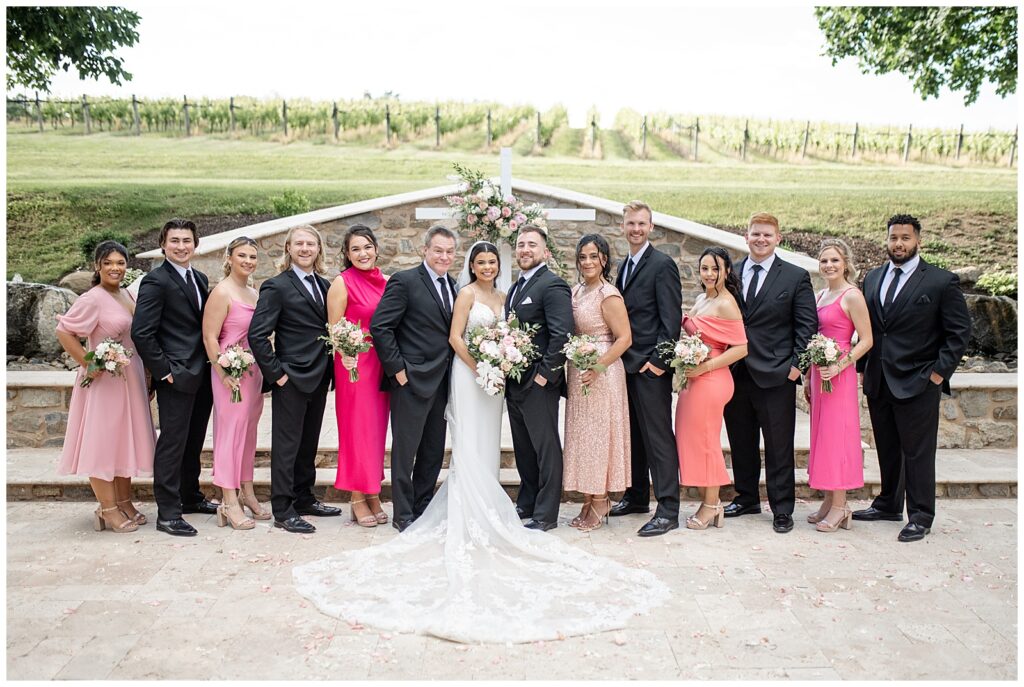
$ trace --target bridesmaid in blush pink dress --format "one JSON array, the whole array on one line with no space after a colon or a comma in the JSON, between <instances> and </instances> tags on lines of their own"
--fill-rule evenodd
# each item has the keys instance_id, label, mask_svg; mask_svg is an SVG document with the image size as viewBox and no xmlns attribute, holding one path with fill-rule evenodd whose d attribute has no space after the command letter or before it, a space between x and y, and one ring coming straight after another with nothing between
<instances>
[{"instance_id":1,"label":"bridesmaid in blush pink dress","mask_svg":"<svg viewBox=\"0 0 1024 687\"><path fill-rule=\"evenodd\" d=\"M238 237L229 244L225 253L224 278L211 292L204 312L203 325L204 346L211 365L213 401L213 483L223 490L223 503L218 507L217 520L219 526L231 525L233 529L254 529L254 519L270 520L270 513L262 508L255 495L253 485L257 430L264 403L261 391L263 379L259 367L254 363L249 372L240 378L231 377L218 362L221 353L236 345L248 350L248 331L259 293L247 284L258 263L256 241L247 237ZM241 402L232 402L232 391L237 388L241 392ZM246 517L242 506L249 508L253 518Z\"/></svg>"},{"instance_id":2,"label":"bridesmaid in blush pink dress","mask_svg":"<svg viewBox=\"0 0 1024 687\"><path fill-rule=\"evenodd\" d=\"M96 531L108 528L115 532L132 532L147 521L131 501L131 477L152 475L155 437L146 385L144 367L130 336L135 303L131 293L119 287L127 268L127 248L114 241L103 241L96 248L94 286L79 297L58 321L56 336L69 355L82 366L71 394L65 440L58 467L58 474L88 475L99 505L93 517ZM109 338L119 342L133 355L120 378L103 371L89 374L93 381L84 389L80 384L87 375L86 351L79 338L87 338L89 350L95 350L97 344Z\"/></svg>"},{"instance_id":3,"label":"bridesmaid in blush pink dress","mask_svg":"<svg viewBox=\"0 0 1024 687\"><path fill-rule=\"evenodd\" d=\"M383 369L374 348L355 357L335 356L335 386L339 449L335 489L351 491L351 516L360 526L371 527L388 522L388 517L381 507L379 496L384 475L383 467L389 412L389 394L380 390ZM342 259L345 268L334 280L329 290L327 300L329 324L335 324L343 317L358 324L368 333L371 319L384 291L387 279L376 266L378 247L377 239L368 227L358 224L350 227L344 238ZM354 368L358 369L359 380L351 383L349 371Z\"/></svg>"},{"instance_id":4,"label":"bridesmaid in blush pink dress","mask_svg":"<svg viewBox=\"0 0 1024 687\"><path fill-rule=\"evenodd\" d=\"M809 486L826 493L821 508L807 518L820 532L833 532L840 527L850 529L853 515L847 505L846 490L864 486L857 379L854 362L866 354L873 344L869 313L864 296L853 284L856 276L852 253L848 245L839 239L825 239L819 251L819 271L829 285L817 297L819 333L835 340L844 354L838 363L821 369L812 365L803 388L811 407L811 443L808 467ZM821 391L822 380L830 380L833 388L829 394ZM853 332L858 334L858 344L850 349Z\"/></svg>"},{"instance_id":5,"label":"bridesmaid in blush pink dress","mask_svg":"<svg viewBox=\"0 0 1024 687\"><path fill-rule=\"evenodd\" d=\"M686 520L687 529L706 529L710 523L722 528L724 515L719 496L720 486L731 482L721 447L721 432L724 408L734 393L733 378L727 367L747 355L747 340L738 301L741 288L739 278L733 270L731 258L723 248L713 246L704 250L699 261L700 282L705 291L697 297L695 304L683 319L682 326L687 335L698 334L710 351L709 358L696 367L686 371L687 387L680 392L676 410L675 432L680 464L680 484L699 487L702 493L702 502L696 513Z\"/></svg>"}]
</instances>

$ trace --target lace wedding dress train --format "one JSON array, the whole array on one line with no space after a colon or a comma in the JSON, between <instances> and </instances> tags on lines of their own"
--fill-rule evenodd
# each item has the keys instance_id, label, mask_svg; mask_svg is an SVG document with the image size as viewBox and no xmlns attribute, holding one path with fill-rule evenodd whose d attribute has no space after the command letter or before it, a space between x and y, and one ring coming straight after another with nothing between
<instances>
[{"instance_id":1,"label":"lace wedding dress train","mask_svg":"<svg viewBox=\"0 0 1024 687\"><path fill-rule=\"evenodd\" d=\"M547 533L525 529L499 481L502 398L489 396L475 383L475 373L459 359L454 360L447 417L452 439L452 460L448 476L421 517L403 533L381 545L346 552L294 568L295 589L328 615L385 630L426 634L464 643L537 641L623 628L631 615L645 613L665 600L669 591L653 574L586 553ZM496 314L478 302L471 307L467 329L496 322Z\"/></svg>"}]
</instances>

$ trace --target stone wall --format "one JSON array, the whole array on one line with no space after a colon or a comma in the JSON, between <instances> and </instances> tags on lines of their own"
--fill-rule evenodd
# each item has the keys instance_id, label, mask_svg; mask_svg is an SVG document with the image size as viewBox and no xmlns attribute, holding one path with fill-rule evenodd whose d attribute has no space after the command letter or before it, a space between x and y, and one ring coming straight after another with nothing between
<instances>
[{"instance_id":1,"label":"stone wall","mask_svg":"<svg viewBox=\"0 0 1024 687\"><path fill-rule=\"evenodd\" d=\"M67 419L67 411L72 390L71 386L49 386L50 379L39 379L38 385L26 386L8 386L6 391L7 401L7 429L6 448L35 447L58 447L63 445ZM50 373L37 373L48 377Z\"/></svg>"}]
</instances>

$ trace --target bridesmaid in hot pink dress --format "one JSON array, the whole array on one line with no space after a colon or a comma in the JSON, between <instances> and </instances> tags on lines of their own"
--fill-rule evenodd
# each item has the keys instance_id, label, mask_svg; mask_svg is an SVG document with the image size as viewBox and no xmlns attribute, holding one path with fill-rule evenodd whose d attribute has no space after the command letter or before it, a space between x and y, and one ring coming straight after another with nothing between
<instances>
[{"instance_id":1,"label":"bridesmaid in hot pink dress","mask_svg":"<svg viewBox=\"0 0 1024 687\"><path fill-rule=\"evenodd\" d=\"M811 442L808 472L810 487L826 492L821 508L806 519L823 532L833 532L840 527L850 529L853 515L847 505L846 490L863 486L863 463L858 396L858 382L855 369L855 361L866 354L873 344L869 313L863 294L853 285L856 275L851 249L840 239L826 239L819 250L819 271L829 285L817 297L819 334L835 339L845 354L838 363L823 369L813 365L803 386L811 407ZM833 389L829 394L821 391L821 380L831 380ZM851 349L851 338L856 330L859 342Z\"/></svg>"},{"instance_id":2,"label":"bridesmaid in hot pink dress","mask_svg":"<svg viewBox=\"0 0 1024 687\"><path fill-rule=\"evenodd\" d=\"M88 475L99 506L94 515L94 525L97 532L109 527L114 532L132 532L147 521L131 501L131 477L152 475L155 437L146 385L144 367L130 336L135 303L127 289L119 288L127 268L128 252L124 246L114 241L103 241L95 248L94 286L78 298L65 315L59 318L56 335L62 346L83 369L79 371L70 401L65 440L58 466L58 474ZM80 338L87 338L90 351L107 338L120 342L132 356L121 378L105 372L94 372L89 387L79 385L86 377L87 360Z\"/></svg>"},{"instance_id":3,"label":"bridesmaid in hot pink dress","mask_svg":"<svg viewBox=\"0 0 1024 687\"><path fill-rule=\"evenodd\" d=\"M257 264L256 241L247 237L240 237L233 240L225 250L224 279L212 290L204 312L203 336L206 352L211 364L213 400L213 483L223 490L223 503L218 507L217 520L219 526L231 525L233 529L254 529L254 519L267 520L272 516L259 503L255 495L253 485L257 430L265 401L261 390L263 379L259 367L253 363L249 372L239 379L230 377L218 361L221 353L236 345L248 350L248 331L259 293L247 283ZM235 388L239 389L242 402L234 402L230 399ZM249 508L253 518L245 517L243 506Z\"/></svg>"},{"instance_id":4,"label":"bridesmaid in hot pink dress","mask_svg":"<svg viewBox=\"0 0 1024 687\"><path fill-rule=\"evenodd\" d=\"M703 342L710 350L709 358L695 368L686 371L687 388L680 392L676 410L675 432L680 463L680 484L702 488L702 502L696 513L686 520L687 529L706 529L710 523L722 528L724 515L719 496L719 486L731 483L721 447L721 432L724 408L733 395L734 385L728 366L747 355L747 341L738 300L741 289L739 279L733 270L730 255L722 248L714 246L704 250L699 261L700 279L705 292L699 296L688 314L684 316L682 325L687 335L699 334Z\"/></svg>"},{"instance_id":5,"label":"bridesmaid in hot pink dress","mask_svg":"<svg viewBox=\"0 0 1024 687\"><path fill-rule=\"evenodd\" d=\"M374 348L356 357L335 356L335 387L339 450L335 489L351 491L351 516L360 526L371 527L389 522L381 506L379 496L384 475L383 467L389 412L389 394L380 390L383 369ZM350 227L344 238L342 258L345 269L334 280L329 290L327 299L329 323L335 324L344 316L347 320L358 323L367 333L374 312L382 296L387 279L376 266L379 242L368 227L358 224ZM359 381L351 383L349 372L354 366L359 372Z\"/></svg>"}]
</instances>

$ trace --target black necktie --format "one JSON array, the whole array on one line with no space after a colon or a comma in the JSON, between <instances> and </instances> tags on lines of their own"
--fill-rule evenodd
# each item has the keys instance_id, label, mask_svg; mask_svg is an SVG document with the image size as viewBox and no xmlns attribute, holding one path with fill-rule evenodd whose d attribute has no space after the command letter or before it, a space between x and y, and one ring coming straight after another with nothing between
<instances>
[{"instance_id":1,"label":"black necktie","mask_svg":"<svg viewBox=\"0 0 1024 687\"><path fill-rule=\"evenodd\" d=\"M514 289L513 290L512 298L510 302L514 304L520 293L526 281L525 277L520 276L517 281Z\"/></svg>"},{"instance_id":2,"label":"black necktie","mask_svg":"<svg viewBox=\"0 0 1024 687\"><path fill-rule=\"evenodd\" d=\"M759 274L764 268L760 265L756 264L752 266L753 274L750 281L745 299L745 302L748 308L753 304L757 291L759 279Z\"/></svg>"},{"instance_id":3,"label":"black necktie","mask_svg":"<svg viewBox=\"0 0 1024 687\"><path fill-rule=\"evenodd\" d=\"M186 272L185 281L191 297L195 300L197 306L201 311L202 307L200 297L194 280L193 279L191 269L187 269Z\"/></svg>"},{"instance_id":4,"label":"black necktie","mask_svg":"<svg viewBox=\"0 0 1024 687\"><path fill-rule=\"evenodd\" d=\"M323 304L322 298L317 284L314 275L307 275L305 279L311 286L314 301L319 305Z\"/></svg>"},{"instance_id":5,"label":"black necktie","mask_svg":"<svg viewBox=\"0 0 1024 687\"><path fill-rule=\"evenodd\" d=\"M883 311L888 310L894 301L902 272L902 268L896 267L893 271L893 277L885 296L883 303Z\"/></svg>"},{"instance_id":6,"label":"black necktie","mask_svg":"<svg viewBox=\"0 0 1024 687\"><path fill-rule=\"evenodd\" d=\"M634 263L632 257L627 259L625 273L623 281L623 288L627 285L632 274Z\"/></svg>"},{"instance_id":7,"label":"black necktie","mask_svg":"<svg viewBox=\"0 0 1024 687\"><path fill-rule=\"evenodd\" d=\"M446 312L451 314L451 303L447 286L445 282L445 277L438 277L437 280L441 287L441 293L444 306Z\"/></svg>"}]
</instances>

